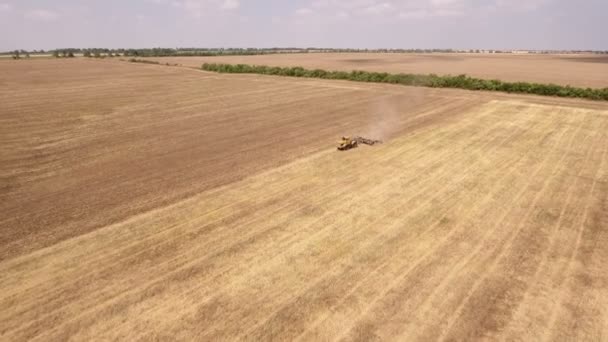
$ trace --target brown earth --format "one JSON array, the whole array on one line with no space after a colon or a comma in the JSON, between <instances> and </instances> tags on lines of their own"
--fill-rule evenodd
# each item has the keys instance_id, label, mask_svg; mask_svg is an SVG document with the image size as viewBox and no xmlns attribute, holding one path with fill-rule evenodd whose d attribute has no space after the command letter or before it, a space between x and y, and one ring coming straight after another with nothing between
<instances>
[{"instance_id":1,"label":"brown earth","mask_svg":"<svg viewBox=\"0 0 608 342\"><path fill-rule=\"evenodd\" d=\"M599 88L608 87L608 57L601 55L529 55L507 54L431 54L341 53L311 53L309 54L284 54L249 56L197 57L178 57L150 58L164 63L169 62L198 68L205 62L215 63L248 64L279 66L300 66L311 69L315 68L346 71L361 70L381 72L400 73L455 75L464 74L474 77L516 82L521 81Z\"/></svg>"},{"instance_id":2,"label":"brown earth","mask_svg":"<svg viewBox=\"0 0 608 342\"><path fill-rule=\"evenodd\" d=\"M484 339L529 340L605 340L608 336L608 193L608 105L604 103L459 91L244 75L219 75L181 68L87 60L0 62L0 247L0 340L234 340L325 340L329 339L460 340ZM340 135L351 133L386 139L385 144L338 154L333 145Z\"/></svg>"}]
</instances>

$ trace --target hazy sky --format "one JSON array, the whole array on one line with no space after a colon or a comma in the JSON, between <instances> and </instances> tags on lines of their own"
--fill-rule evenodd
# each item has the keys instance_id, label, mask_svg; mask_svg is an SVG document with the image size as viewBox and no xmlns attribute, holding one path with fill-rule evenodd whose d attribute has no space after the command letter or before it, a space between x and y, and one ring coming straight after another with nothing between
<instances>
[{"instance_id":1,"label":"hazy sky","mask_svg":"<svg viewBox=\"0 0 608 342\"><path fill-rule=\"evenodd\" d=\"M492 48L515 49L585 49L608 50L608 0L298 0L7 0L0 0L0 50L75 47L268 47L282 46L311 47L399 48Z\"/></svg>"}]
</instances>

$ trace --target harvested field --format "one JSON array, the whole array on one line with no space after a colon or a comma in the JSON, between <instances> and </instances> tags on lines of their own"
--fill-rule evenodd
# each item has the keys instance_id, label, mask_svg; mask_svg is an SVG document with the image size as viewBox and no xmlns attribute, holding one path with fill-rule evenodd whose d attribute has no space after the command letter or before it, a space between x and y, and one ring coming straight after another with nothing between
<instances>
[{"instance_id":1,"label":"harvested field","mask_svg":"<svg viewBox=\"0 0 608 342\"><path fill-rule=\"evenodd\" d=\"M603 88L608 87L608 58L602 55L528 55L506 54L429 54L335 53L312 53L308 54L285 54L245 56L199 57L179 57L149 58L157 61L182 64L186 66L199 67L204 63L252 64L278 66L300 66L309 69L339 70L343 71L362 70L379 72L400 73L452 75L465 74L474 77L488 79L499 79L504 81L550 83L583 87Z\"/></svg>"},{"instance_id":2,"label":"harvested field","mask_svg":"<svg viewBox=\"0 0 608 342\"><path fill-rule=\"evenodd\" d=\"M78 59L0 62L0 268L0 339L9 341L96 340L356 340L469 340L478 338L514 340L605 340L608 336L608 129L608 104L571 100L319 80L242 75L221 75L174 67ZM351 133L386 139L382 145L338 153L334 146L338 136Z\"/></svg>"}]
</instances>

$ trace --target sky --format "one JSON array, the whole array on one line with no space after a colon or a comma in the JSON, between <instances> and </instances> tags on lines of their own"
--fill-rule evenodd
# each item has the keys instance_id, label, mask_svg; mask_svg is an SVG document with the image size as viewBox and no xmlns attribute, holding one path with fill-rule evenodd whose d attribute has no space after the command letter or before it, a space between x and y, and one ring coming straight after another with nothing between
<instances>
[{"instance_id":1,"label":"sky","mask_svg":"<svg viewBox=\"0 0 608 342\"><path fill-rule=\"evenodd\" d=\"M183 47L305 47L348 48L442 48L465 49L549 49L572 50L579 49L608 50L608 0L257 0L0 0L0 50L108 47L113 48Z\"/></svg>"}]
</instances>

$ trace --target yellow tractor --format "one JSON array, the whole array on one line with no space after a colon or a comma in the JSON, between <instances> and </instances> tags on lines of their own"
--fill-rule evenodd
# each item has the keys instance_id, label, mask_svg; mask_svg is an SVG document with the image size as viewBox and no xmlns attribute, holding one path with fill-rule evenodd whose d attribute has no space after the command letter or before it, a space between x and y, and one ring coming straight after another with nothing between
<instances>
[{"instance_id":1,"label":"yellow tractor","mask_svg":"<svg viewBox=\"0 0 608 342\"><path fill-rule=\"evenodd\" d=\"M382 141L378 140L367 139L362 137L356 136L352 138L347 136L343 136L337 148L339 151L343 151L350 150L350 149L358 147L359 144L364 144L372 146L378 143L382 143Z\"/></svg>"}]
</instances>

